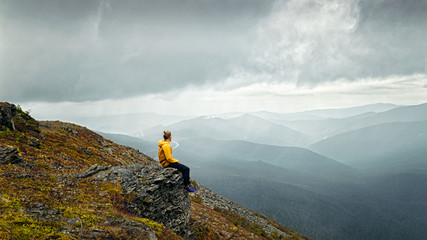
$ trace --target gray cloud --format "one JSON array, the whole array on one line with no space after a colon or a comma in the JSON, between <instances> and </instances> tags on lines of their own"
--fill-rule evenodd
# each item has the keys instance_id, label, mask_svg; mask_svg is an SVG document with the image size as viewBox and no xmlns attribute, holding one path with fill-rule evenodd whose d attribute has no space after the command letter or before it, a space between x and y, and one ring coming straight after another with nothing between
<instances>
[{"instance_id":1,"label":"gray cloud","mask_svg":"<svg viewBox=\"0 0 427 240\"><path fill-rule=\"evenodd\" d=\"M228 1L223 0L145 1L78 1L34 0L22 1L2 0L0 5L0 95L2 99L13 101L81 101L128 97L183 88L190 85L220 84L239 74L243 76L234 86L260 81L295 81L301 84L316 84L342 78L349 80L366 77L379 77L402 74L425 73L427 66L426 58L427 8L425 1L390 0L386 1L325 1L319 0L277 1L248 0Z\"/></svg>"},{"instance_id":2,"label":"gray cloud","mask_svg":"<svg viewBox=\"0 0 427 240\"><path fill-rule=\"evenodd\" d=\"M49 101L68 100L76 101L124 97L153 92L162 92L192 84L201 84L223 78L230 73L232 65L238 65L246 59L246 40L251 36L251 27L270 10L271 4L264 1L129 1L55 1L2 1L1 20L2 40L0 74L0 95L10 100L45 100Z\"/></svg>"},{"instance_id":3,"label":"gray cloud","mask_svg":"<svg viewBox=\"0 0 427 240\"><path fill-rule=\"evenodd\" d=\"M337 80L355 80L359 78L382 77L394 75L408 75L416 73L425 73L427 69L427 46L425 42L427 35L427 14L426 1L403 1L399 0L375 1L328 1L297 0L278 4L275 12L260 26L262 34L260 38L261 44L266 48L260 48L256 55L254 64L259 68L253 73L266 72L279 78L293 80L302 85L314 85Z\"/></svg>"}]
</instances>

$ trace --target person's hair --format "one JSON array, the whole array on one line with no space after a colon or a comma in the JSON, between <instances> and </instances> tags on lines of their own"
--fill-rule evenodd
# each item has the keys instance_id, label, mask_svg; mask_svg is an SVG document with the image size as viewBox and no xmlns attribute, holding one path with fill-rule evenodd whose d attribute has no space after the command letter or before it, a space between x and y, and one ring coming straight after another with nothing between
<instances>
[{"instance_id":1,"label":"person's hair","mask_svg":"<svg viewBox=\"0 0 427 240\"><path fill-rule=\"evenodd\" d=\"M165 140L169 139L171 135L171 132L169 131L163 131L163 135L164 139Z\"/></svg>"}]
</instances>

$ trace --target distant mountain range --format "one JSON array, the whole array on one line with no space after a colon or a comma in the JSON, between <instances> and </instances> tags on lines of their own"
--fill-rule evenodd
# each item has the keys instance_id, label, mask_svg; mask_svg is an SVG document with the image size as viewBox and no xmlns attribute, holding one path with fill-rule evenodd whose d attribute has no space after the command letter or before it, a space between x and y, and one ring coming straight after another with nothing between
<instances>
[{"instance_id":1,"label":"distant mountain range","mask_svg":"<svg viewBox=\"0 0 427 240\"><path fill-rule=\"evenodd\" d=\"M346 118L366 113L375 113L387 111L392 109L398 107L398 105L383 103L376 104L372 104L354 107L347 108L325 109L319 109L315 110L292 113L283 113L261 112L256 112L252 114L262 117L266 119L271 120L277 122L285 121L308 120L317 120L333 118Z\"/></svg>"},{"instance_id":2,"label":"distant mountain range","mask_svg":"<svg viewBox=\"0 0 427 240\"><path fill-rule=\"evenodd\" d=\"M166 129L172 131L174 138L179 141L187 139L207 138L221 140L241 140L278 146L306 146L311 142L308 136L279 124L274 123L250 114L246 114L238 117L229 119L202 117L186 120L166 126L167 127L161 126L151 128L144 131L144 139L153 141L158 140L162 132Z\"/></svg>"},{"instance_id":3,"label":"distant mountain range","mask_svg":"<svg viewBox=\"0 0 427 240\"><path fill-rule=\"evenodd\" d=\"M139 137L143 137L143 129L150 128L156 126L163 125L167 125L187 119L192 118L191 116L163 115L163 114L152 113L146 112L148 113L132 113L116 115L106 115L90 117L86 117L70 118L66 120L72 122L82 125L86 126L97 131L113 133L124 134Z\"/></svg>"},{"instance_id":4,"label":"distant mountain range","mask_svg":"<svg viewBox=\"0 0 427 240\"><path fill-rule=\"evenodd\" d=\"M55 121L37 121L19 107L0 101L0 239L140 239L179 240L241 239L290 239L307 240L308 238L252 210L247 209L213 192L197 182L191 182L200 189L195 193L190 194L184 191L182 174L175 170L162 168L159 163L136 149L117 144L84 127L74 124ZM115 134L130 143L138 139Z\"/></svg>"},{"instance_id":5,"label":"distant mountain range","mask_svg":"<svg viewBox=\"0 0 427 240\"><path fill-rule=\"evenodd\" d=\"M315 239L423 239L427 234L427 184L427 104L408 106L399 106L387 104L379 104L350 109L322 110L298 113L293 115L276 113L260 112L247 114L235 113L188 119L164 126L153 127L145 130L143 138L133 138L125 135L105 134L108 138L141 149L144 153L157 158L157 143L164 129L172 130L174 140L180 144L174 151L174 156L191 167L191 173L194 178L216 191L233 200L254 209Z\"/></svg>"},{"instance_id":6,"label":"distant mountain range","mask_svg":"<svg viewBox=\"0 0 427 240\"><path fill-rule=\"evenodd\" d=\"M358 115L346 118L334 119L313 120L293 121L282 121L281 124L310 136L315 139L320 140L342 133L382 123L397 122L406 122L423 121L427 120L427 104L422 104L420 105L399 107L383 112L374 113L370 112L362 113Z\"/></svg>"},{"instance_id":7,"label":"distant mountain range","mask_svg":"<svg viewBox=\"0 0 427 240\"><path fill-rule=\"evenodd\" d=\"M427 120L420 122L403 122L385 123L372 126L340 134L316 143L310 146L310 149L330 157L334 159L338 159L342 162L362 168L372 170L393 170L403 172L403 171L427 169Z\"/></svg>"}]
</instances>

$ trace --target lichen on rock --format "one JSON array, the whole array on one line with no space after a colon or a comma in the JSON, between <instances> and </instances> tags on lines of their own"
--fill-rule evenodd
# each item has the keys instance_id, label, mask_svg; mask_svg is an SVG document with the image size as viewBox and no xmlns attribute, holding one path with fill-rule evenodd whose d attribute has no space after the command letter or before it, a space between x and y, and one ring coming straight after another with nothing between
<instances>
[{"instance_id":1,"label":"lichen on rock","mask_svg":"<svg viewBox=\"0 0 427 240\"><path fill-rule=\"evenodd\" d=\"M17 109L15 105L4 102L0 102L0 130L4 127L9 129L13 131L15 130L15 125L13 120L14 118L17 114Z\"/></svg>"},{"instance_id":2,"label":"lichen on rock","mask_svg":"<svg viewBox=\"0 0 427 240\"><path fill-rule=\"evenodd\" d=\"M100 181L119 183L122 187L124 195L132 196L132 201L125 201L121 203L121 207L130 213L162 223L168 228L178 233L185 231L185 229L190 219L191 200L183 188L183 183L182 174L176 170L168 168L164 169L156 165L146 166L139 164L115 166L102 166L94 165L85 171L72 175L77 178L85 178L90 177Z\"/></svg>"},{"instance_id":3,"label":"lichen on rock","mask_svg":"<svg viewBox=\"0 0 427 240\"><path fill-rule=\"evenodd\" d=\"M1 149L0 150L0 164L15 164L22 163L23 159L19 154L19 153L16 147L6 147Z\"/></svg>"}]
</instances>

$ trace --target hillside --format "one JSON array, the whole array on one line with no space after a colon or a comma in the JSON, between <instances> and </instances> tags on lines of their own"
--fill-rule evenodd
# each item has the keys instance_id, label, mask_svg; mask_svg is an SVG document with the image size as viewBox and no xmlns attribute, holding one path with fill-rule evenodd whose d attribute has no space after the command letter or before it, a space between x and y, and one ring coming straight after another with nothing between
<instances>
[{"instance_id":1,"label":"hillside","mask_svg":"<svg viewBox=\"0 0 427 240\"><path fill-rule=\"evenodd\" d=\"M156 161L135 149L117 144L81 126L62 122L36 121L29 114L14 106L6 103L0 103L0 213L0 239L216 239L220 238L247 239L307 239L300 235L259 214L254 213L206 189L190 196L194 200L186 207L185 202L190 202L189 197L182 189L179 184L182 180L179 173L171 169L161 169ZM166 197L171 201L177 197L183 199L167 208L162 200ZM175 213L184 214L182 219L174 219ZM219 199L213 203L205 203L207 199Z\"/></svg>"},{"instance_id":2,"label":"hillside","mask_svg":"<svg viewBox=\"0 0 427 240\"><path fill-rule=\"evenodd\" d=\"M179 140L179 134L174 132L174 139L180 144L174 151L174 156L190 166L194 177L202 184L232 200L266 215L285 225L314 239L423 239L426 234L425 224L427 220L425 212L427 202L425 198L427 176L425 170L425 132L421 131L423 126L423 122L409 122L405 123L385 123L354 131L355 135L351 132L343 134L344 139L333 142L334 137L328 138L331 151L352 157L359 156L360 163L364 162L363 172L335 161L342 159L329 158L302 148L273 146L238 140L229 141L209 139L208 137ZM131 144L152 157L158 155L155 142L149 143L136 138L112 134L103 134L116 141ZM374 116L375 112L351 117L352 121L364 120L367 116ZM384 158L377 158L374 153L381 153Z\"/></svg>"},{"instance_id":3,"label":"hillside","mask_svg":"<svg viewBox=\"0 0 427 240\"><path fill-rule=\"evenodd\" d=\"M215 159L229 159L235 161L245 161L249 164L255 161L261 161L275 166L280 167L301 173L318 177L331 178L346 178L350 179L358 174L357 170L341 163L318 154L306 149L297 147L290 147L274 146L243 141L225 141L209 139L193 139L179 142L181 148L176 151L177 156L183 155L183 159L196 159L199 164L203 161L209 161ZM197 152L192 150L197 148Z\"/></svg>"},{"instance_id":4,"label":"hillside","mask_svg":"<svg viewBox=\"0 0 427 240\"><path fill-rule=\"evenodd\" d=\"M408 122L388 123L380 124L344 133L324 140L311 145L310 148L315 151L342 162L372 171L377 169L388 170L394 169L399 171L410 170L418 170L427 168L427 162L424 157L427 153L426 145L427 141L427 120L420 122Z\"/></svg>"}]
</instances>

